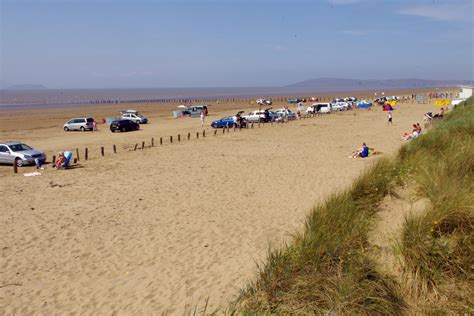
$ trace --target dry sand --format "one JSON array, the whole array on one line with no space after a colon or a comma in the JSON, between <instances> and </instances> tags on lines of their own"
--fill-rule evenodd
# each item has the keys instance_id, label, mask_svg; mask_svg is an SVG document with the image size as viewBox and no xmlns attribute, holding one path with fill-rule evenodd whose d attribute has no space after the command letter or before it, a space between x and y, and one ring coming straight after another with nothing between
<instances>
[{"instance_id":1,"label":"dry sand","mask_svg":"<svg viewBox=\"0 0 474 316\"><path fill-rule=\"evenodd\" d=\"M35 170L31 167L20 168L20 174L12 174L12 166L0 166L0 189L2 196L0 237L2 241L0 264L0 314L61 314L75 312L89 314L137 314L166 312L180 314L198 304L202 306L208 296L211 309L227 303L256 274L256 263L264 260L269 245L276 246L289 239L290 234L301 227L310 208L332 193L345 188L365 168L376 160L377 156L362 160L348 158L351 151L364 142L387 155L394 152L402 143L400 135L416 122L421 122L424 112L437 110L429 104L402 104L394 112L394 126L387 126L386 113L377 109L370 111L352 111L292 122L286 124L213 135L208 125L212 119L231 113L241 105L211 106L212 116L207 118L207 137L196 140L195 132L202 130L198 119L170 119L170 107L139 106L152 122L137 132L113 134L101 124L99 133L62 132L61 127L65 120L78 114L101 116L115 113L118 107L112 106L44 110L6 111L0 113L0 139L17 139L46 151L50 157L57 150L89 147L91 159L85 162L81 159L79 168L59 172L47 165L41 177L23 177L22 173ZM148 142L153 136L158 147L135 151L130 150L135 143ZM168 145L169 135L185 134L192 131L192 139ZM106 157L99 157L99 147L106 146ZM112 143L118 145L118 154L111 155ZM165 145L159 146L159 136L167 137Z\"/></svg>"}]
</instances>

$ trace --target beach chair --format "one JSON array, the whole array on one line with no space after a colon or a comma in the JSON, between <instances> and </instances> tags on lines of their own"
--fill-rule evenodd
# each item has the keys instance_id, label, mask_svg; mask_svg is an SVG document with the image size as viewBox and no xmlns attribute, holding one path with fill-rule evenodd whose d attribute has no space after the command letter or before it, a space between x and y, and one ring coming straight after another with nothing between
<instances>
[{"instance_id":1,"label":"beach chair","mask_svg":"<svg viewBox=\"0 0 474 316\"><path fill-rule=\"evenodd\" d=\"M68 151L65 151L64 154L65 160L63 164L63 168L67 169L69 167L71 158L72 158L72 152Z\"/></svg>"}]
</instances>

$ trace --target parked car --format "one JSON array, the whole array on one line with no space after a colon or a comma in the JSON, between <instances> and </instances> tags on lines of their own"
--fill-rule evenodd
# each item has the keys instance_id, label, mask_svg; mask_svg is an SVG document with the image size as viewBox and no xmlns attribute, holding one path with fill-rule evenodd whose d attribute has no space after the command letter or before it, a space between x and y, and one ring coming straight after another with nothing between
<instances>
[{"instance_id":1,"label":"parked car","mask_svg":"<svg viewBox=\"0 0 474 316\"><path fill-rule=\"evenodd\" d=\"M331 106L333 111L344 111L349 109L350 107L349 103L345 102L334 102L336 103L332 103Z\"/></svg>"},{"instance_id":2,"label":"parked car","mask_svg":"<svg viewBox=\"0 0 474 316\"><path fill-rule=\"evenodd\" d=\"M295 103L306 102L306 99L302 98L290 98L286 101L289 103Z\"/></svg>"},{"instance_id":3,"label":"parked car","mask_svg":"<svg viewBox=\"0 0 474 316\"><path fill-rule=\"evenodd\" d=\"M110 130L113 132L119 131L123 132L128 131L132 131L139 130L140 126L139 124L131 120L127 119L118 119L120 120L113 121L110 125Z\"/></svg>"},{"instance_id":4,"label":"parked car","mask_svg":"<svg viewBox=\"0 0 474 316\"><path fill-rule=\"evenodd\" d=\"M66 123L63 126L64 131L70 131L77 130L84 131L88 130L92 131L94 127L93 125L94 119L89 117L90 118L74 118L70 120Z\"/></svg>"},{"instance_id":5,"label":"parked car","mask_svg":"<svg viewBox=\"0 0 474 316\"><path fill-rule=\"evenodd\" d=\"M130 120L136 122L134 123L143 124L149 123L147 117L144 116L139 113L137 112L139 111L131 110L127 110L125 111L121 111L122 117L122 119Z\"/></svg>"},{"instance_id":6,"label":"parked car","mask_svg":"<svg viewBox=\"0 0 474 316\"><path fill-rule=\"evenodd\" d=\"M7 164L15 164L18 166L22 166L28 164L35 164L35 159L39 159L43 163L45 162L47 157L45 153L41 151L32 148L24 143L11 141L12 142L8 142L0 143L0 163Z\"/></svg>"},{"instance_id":7,"label":"parked car","mask_svg":"<svg viewBox=\"0 0 474 316\"><path fill-rule=\"evenodd\" d=\"M257 99L256 102L259 105L272 105L272 101L268 99Z\"/></svg>"},{"instance_id":8,"label":"parked car","mask_svg":"<svg viewBox=\"0 0 474 316\"><path fill-rule=\"evenodd\" d=\"M186 116L195 117L199 117L202 111L207 117L208 113L208 105L198 105L196 106L189 106L185 108L182 112L183 114L181 115Z\"/></svg>"},{"instance_id":9,"label":"parked car","mask_svg":"<svg viewBox=\"0 0 474 316\"><path fill-rule=\"evenodd\" d=\"M267 108L269 109L252 111L247 115L243 116L243 118L245 118L247 122L251 123L266 122L271 122L272 120L273 119L277 117L277 113L271 111L270 112L271 108Z\"/></svg>"},{"instance_id":10,"label":"parked car","mask_svg":"<svg viewBox=\"0 0 474 316\"><path fill-rule=\"evenodd\" d=\"M330 113L332 109L331 104L329 103L314 103L306 109L306 113L308 114L325 113Z\"/></svg>"},{"instance_id":11,"label":"parked car","mask_svg":"<svg viewBox=\"0 0 474 316\"><path fill-rule=\"evenodd\" d=\"M291 120L297 119L296 118L296 114L291 111L291 110L283 108L282 108L275 111L276 116L281 117L286 117L286 119Z\"/></svg>"},{"instance_id":12,"label":"parked car","mask_svg":"<svg viewBox=\"0 0 474 316\"><path fill-rule=\"evenodd\" d=\"M247 124L247 120L243 117L240 115L245 111L240 111L234 116L227 116L222 118L218 120L216 120L211 123L211 127L216 128L223 128L238 127L239 122L240 120L240 127L245 128ZM234 118L236 119L237 123L235 123Z\"/></svg>"}]
</instances>

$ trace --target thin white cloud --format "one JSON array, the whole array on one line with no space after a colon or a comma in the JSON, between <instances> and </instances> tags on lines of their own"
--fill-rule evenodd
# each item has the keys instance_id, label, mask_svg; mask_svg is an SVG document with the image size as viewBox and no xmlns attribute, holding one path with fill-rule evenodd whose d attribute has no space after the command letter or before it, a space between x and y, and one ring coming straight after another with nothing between
<instances>
[{"instance_id":1,"label":"thin white cloud","mask_svg":"<svg viewBox=\"0 0 474 316\"><path fill-rule=\"evenodd\" d=\"M468 21L472 22L474 20L473 13L474 6L472 2L465 3L453 2L454 3L430 4L409 6L398 11L399 14L418 16L432 19L442 21Z\"/></svg>"}]
</instances>

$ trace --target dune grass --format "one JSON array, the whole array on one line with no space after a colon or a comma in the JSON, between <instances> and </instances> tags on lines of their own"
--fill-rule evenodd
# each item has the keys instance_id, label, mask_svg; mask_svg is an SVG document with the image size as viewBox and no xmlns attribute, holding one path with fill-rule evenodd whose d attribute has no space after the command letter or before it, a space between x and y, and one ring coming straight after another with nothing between
<instances>
[{"instance_id":1,"label":"dune grass","mask_svg":"<svg viewBox=\"0 0 474 316\"><path fill-rule=\"evenodd\" d=\"M355 181L349 189L331 196L324 204L314 208L309 215L303 232L296 235L291 243L279 249L270 251L266 261L259 269L257 279L242 290L231 310L246 314L307 313L364 314L398 314L413 311L412 303L426 302L420 311L444 311L467 312L473 309L469 298L474 296L472 282L473 255L474 155L474 107L472 98L453 111L431 131L402 147L396 158L381 159ZM369 253L368 233L373 225L380 201L395 187L407 182L414 183L420 196L427 197L433 206L421 216L408 218L405 223L399 249L405 272L412 280L410 290L392 277L377 271L376 265ZM447 304L442 307L430 303L433 297L444 297ZM413 289L419 299L412 299Z\"/></svg>"},{"instance_id":2,"label":"dune grass","mask_svg":"<svg viewBox=\"0 0 474 316\"><path fill-rule=\"evenodd\" d=\"M474 264L474 104L472 97L467 103L459 107L432 131L423 137L418 139L401 150L400 157L402 165L412 170L405 176L414 179L418 186L419 194L428 198L431 202L431 207L420 217L411 216L406 221L398 247L401 254L406 272L410 276L411 298L420 309L419 312L455 312L460 313L473 312L474 282L473 274Z\"/></svg>"}]
</instances>

